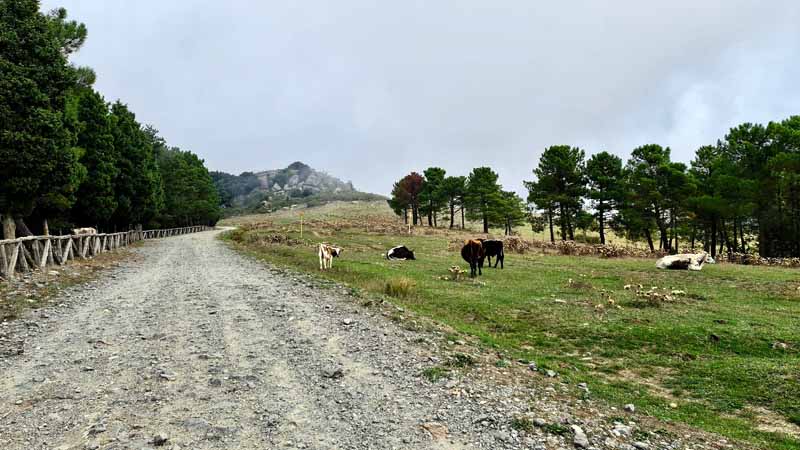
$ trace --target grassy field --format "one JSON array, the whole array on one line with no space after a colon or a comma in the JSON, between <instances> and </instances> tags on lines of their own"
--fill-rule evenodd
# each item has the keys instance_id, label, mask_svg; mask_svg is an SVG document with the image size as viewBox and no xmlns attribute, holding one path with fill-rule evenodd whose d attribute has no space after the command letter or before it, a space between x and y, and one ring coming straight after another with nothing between
<instances>
[{"instance_id":1,"label":"grassy field","mask_svg":"<svg viewBox=\"0 0 800 450\"><path fill-rule=\"evenodd\" d=\"M789 269L725 265L705 266L701 272L658 271L650 259L609 259L533 254L507 254L505 270L487 268L478 280L452 280L448 268L455 265L466 267L452 242L466 235L418 228L412 236L400 234L403 228L380 204L340 204L304 211L304 235L300 236L298 211L235 219L232 223L249 224L227 236L238 246L270 262L310 272L318 272L315 244L324 240L345 247L343 258L335 260L333 270L320 275L375 295L391 296L394 303L444 324L462 334L475 337L487 347L508 353L508 357L536 361L540 367L554 369L566 382L587 382L596 396L616 406L634 402L638 411L666 420L682 422L768 449L800 449L800 272ZM415 250L418 260L407 262L386 261L383 251L401 243Z\"/></svg>"}]
</instances>

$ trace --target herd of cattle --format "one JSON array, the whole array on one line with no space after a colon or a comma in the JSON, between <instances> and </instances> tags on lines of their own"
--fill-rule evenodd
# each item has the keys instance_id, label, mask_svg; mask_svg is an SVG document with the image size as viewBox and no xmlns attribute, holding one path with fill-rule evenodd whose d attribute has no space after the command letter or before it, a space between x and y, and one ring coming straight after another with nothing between
<instances>
[{"instance_id":1,"label":"herd of cattle","mask_svg":"<svg viewBox=\"0 0 800 450\"><path fill-rule=\"evenodd\" d=\"M461 256L470 265L470 276L475 277L482 274L484 261L488 260L488 265L492 268L492 258L495 258L494 269L499 265L502 270L504 266L504 245L502 240L477 238L467 240L461 250ZM714 258L704 252L696 254L682 254L665 256L657 261L656 267L660 269L700 271L704 264L715 264ZM338 257L342 254L343 249L323 242L319 247L320 270L331 269L333 258ZM413 251L403 245L392 248L385 253L385 257L389 260L417 260Z\"/></svg>"},{"instance_id":2,"label":"herd of cattle","mask_svg":"<svg viewBox=\"0 0 800 450\"><path fill-rule=\"evenodd\" d=\"M499 265L502 270L504 267L504 252L503 241L499 240L478 238L467 240L461 250L461 256L470 266L471 278L482 274L482 269L484 265L484 261L488 259L488 266L492 267L492 258L495 258L494 269ZM320 270L331 269L333 258L339 257L342 253L343 249L326 243L319 244L318 253L320 266ZM405 246L401 245L392 248L385 253L387 260L416 260L414 252Z\"/></svg>"}]
</instances>

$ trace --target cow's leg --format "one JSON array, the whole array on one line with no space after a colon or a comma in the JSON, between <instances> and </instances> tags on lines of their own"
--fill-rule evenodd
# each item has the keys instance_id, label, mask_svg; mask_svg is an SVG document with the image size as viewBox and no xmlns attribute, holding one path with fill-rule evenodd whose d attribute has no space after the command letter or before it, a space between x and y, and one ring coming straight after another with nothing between
<instances>
[{"instance_id":1,"label":"cow's leg","mask_svg":"<svg viewBox=\"0 0 800 450\"><path fill-rule=\"evenodd\" d=\"M488 263L491 268L491 256L487 256Z\"/></svg>"},{"instance_id":2,"label":"cow's leg","mask_svg":"<svg viewBox=\"0 0 800 450\"><path fill-rule=\"evenodd\" d=\"M504 267L504 254L501 254L499 257L500 265L502 270ZM495 266L496 268L496 265Z\"/></svg>"},{"instance_id":3,"label":"cow's leg","mask_svg":"<svg viewBox=\"0 0 800 450\"><path fill-rule=\"evenodd\" d=\"M320 252L319 256L320 268L321 271L324 270L324 261L323 256Z\"/></svg>"}]
</instances>

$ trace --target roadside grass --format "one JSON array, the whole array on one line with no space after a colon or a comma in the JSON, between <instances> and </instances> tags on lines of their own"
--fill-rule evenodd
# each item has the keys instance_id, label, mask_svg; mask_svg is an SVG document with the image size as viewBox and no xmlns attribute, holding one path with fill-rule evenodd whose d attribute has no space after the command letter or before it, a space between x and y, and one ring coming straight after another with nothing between
<instances>
[{"instance_id":1,"label":"roadside grass","mask_svg":"<svg viewBox=\"0 0 800 450\"><path fill-rule=\"evenodd\" d=\"M401 279L413 284L413 295L390 295L393 303L447 325L462 334L475 337L487 347L507 352L506 358L534 361L542 368L555 370L566 383L588 382L593 396L618 406L633 402L639 411L664 420L681 422L764 448L794 450L800 445L800 300L800 272L788 269L729 265L706 265L701 272L657 271L653 260L506 254L506 270L485 268L480 278L453 281L447 269L454 265L465 266L457 251L449 250L447 235L391 235L344 227L323 239L346 248L343 257L335 260L333 269L319 275L373 295L388 295L387 283ZM296 229L284 227L295 217L261 216L275 222L275 228L239 232L233 244L274 264L319 274L315 245L326 230L307 228L302 240ZM248 238L283 227L283 232L301 245L259 244ZM401 243L415 250L418 261L387 261L383 251ZM653 288L672 297L654 302L642 295ZM672 296L674 289L686 292Z\"/></svg>"}]
</instances>

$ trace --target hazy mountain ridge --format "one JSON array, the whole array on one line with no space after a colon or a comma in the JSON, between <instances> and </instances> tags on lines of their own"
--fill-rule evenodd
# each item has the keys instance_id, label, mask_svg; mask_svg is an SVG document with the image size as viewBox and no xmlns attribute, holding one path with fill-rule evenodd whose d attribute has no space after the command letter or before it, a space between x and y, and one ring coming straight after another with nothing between
<instances>
[{"instance_id":1,"label":"hazy mountain ridge","mask_svg":"<svg viewBox=\"0 0 800 450\"><path fill-rule=\"evenodd\" d=\"M222 172L212 172L212 177L220 195L222 205L231 213L273 209L298 204L316 205L336 200L376 200L384 197L358 191L351 182L345 182L338 178L324 172L318 171L303 163L298 161L282 169L267 170L259 172L244 172L238 176Z\"/></svg>"},{"instance_id":2,"label":"hazy mountain ridge","mask_svg":"<svg viewBox=\"0 0 800 450\"><path fill-rule=\"evenodd\" d=\"M345 182L326 173L314 170L309 166L301 162L295 162L283 169L271 170L260 172L254 174L259 181L262 189L272 193L289 192L296 190L307 190L313 193L328 192L355 192L352 182Z\"/></svg>"}]
</instances>

